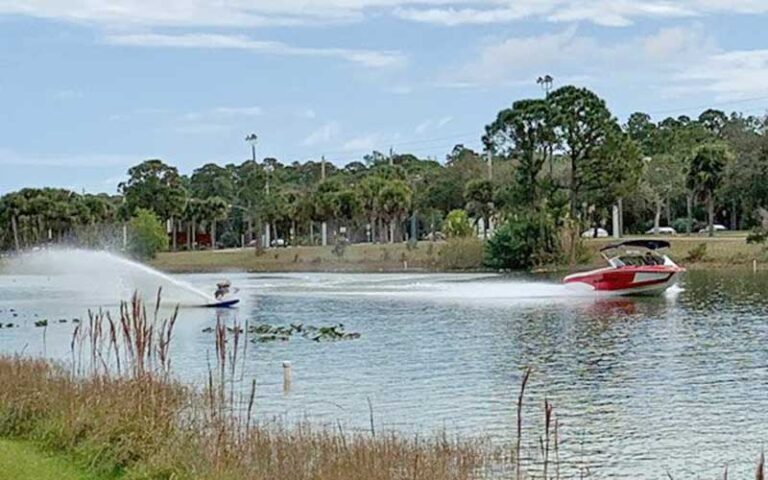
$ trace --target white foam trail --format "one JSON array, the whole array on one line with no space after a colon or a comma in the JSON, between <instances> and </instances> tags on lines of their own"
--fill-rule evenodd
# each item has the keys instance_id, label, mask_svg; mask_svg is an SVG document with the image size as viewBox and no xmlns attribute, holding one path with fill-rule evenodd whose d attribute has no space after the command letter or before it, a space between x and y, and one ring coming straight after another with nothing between
<instances>
[{"instance_id":1,"label":"white foam trail","mask_svg":"<svg viewBox=\"0 0 768 480\"><path fill-rule=\"evenodd\" d=\"M61 281L66 282L66 286L73 290L79 289L113 298L126 298L136 291L145 298L153 298L158 288L162 288L164 300L182 303L200 304L202 299L209 304L214 297L187 283L150 267L110 252L79 249L53 249L30 251L11 258L3 272L18 275L36 275L56 278Z\"/></svg>"},{"instance_id":2,"label":"white foam trail","mask_svg":"<svg viewBox=\"0 0 768 480\"><path fill-rule=\"evenodd\" d=\"M573 288L573 286L550 282L509 278L496 275L397 275L336 275L331 279L322 274L309 276L296 276L260 285L260 291L282 296L364 297L370 297L442 302L509 304L525 302L548 302L578 298L595 298L596 294L591 288Z\"/></svg>"}]
</instances>

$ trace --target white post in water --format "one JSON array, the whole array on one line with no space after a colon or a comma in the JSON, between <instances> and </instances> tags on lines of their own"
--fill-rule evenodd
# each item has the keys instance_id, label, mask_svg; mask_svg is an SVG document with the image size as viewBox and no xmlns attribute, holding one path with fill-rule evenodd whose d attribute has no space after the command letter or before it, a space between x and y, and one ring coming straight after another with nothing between
<instances>
[{"instance_id":1,"label":"white post in water","mask_svg":"<svg viewBox=\"0 0 768 480\"><path fill-rule=\"evenodd\" d=\"M612 225L613 237L617 239L621 237L619 213L619 208L617 204L612 207Z\"/></svg>"},{"instance_id":2,"label":"white post in water","mask_svg":"<svg viewBox=\"0 0 768 480\"><path fill-rule=\"evenodd\" d=\"M127 243L128 239L127 228L127 224L124 223L122 229L122 247L124 251L127 250Z\"/></svg>"},{"instance_id":3,"label":"white post in water","mask_svg":"<svg viewBox=\"0 0 768 480\"><path fill-rule=\"evenodd\" d=\"M291 365L290 361L283 361L282 365L283 369L283 389L285 394L289 393L291 389L292 380L292 376Z\"/></svg>"}]
</instances>

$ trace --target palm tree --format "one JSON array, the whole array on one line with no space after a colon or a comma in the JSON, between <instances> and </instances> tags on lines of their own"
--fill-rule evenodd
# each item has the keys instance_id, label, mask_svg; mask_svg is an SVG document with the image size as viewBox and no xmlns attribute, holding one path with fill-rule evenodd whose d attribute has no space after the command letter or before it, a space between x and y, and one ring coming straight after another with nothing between
<instances>
[{"instance_id":1,"label":"palm tree","mask_svg":"<svg viewBox=\"0 0 768 480\"><path fill-rule=\"evenodd\" d=\"M410 207L412 196L411 188L404 182L400 180L391 180L386 183L379 193L379 205L384 216L389 225L389 239L390 243L394 243L395 239L395 227L396 223L400 223Z\"/></svg>"},{"instance_id":2,"label":"palm tree","mask_svg":"<svg viewBox=\"0 0 768 480\"><path fill-rule=\"evenodd\" d=\"M483 238L487 240L487 235L490 219L494 212L493 193L493 186L491 180L481 180L479 179L468 182L465 188L464 197L466 202L466 209L471 216L475 217L475 226L481 218L483 221Z\"/></svg>"},{"instance_id":3,"label":"palm tree","mask_svg":"<svg viewBox=\"0 0 768 480\"><path fill-rule=\"evenodd\" d=\"M210 223L211 243L211 248L215 250L216 248L216 239L217 223L227 218L230 208L226 201L220 197L212 197L205 200L202 206L205 216Z\"/></svg>"},{"instance_id":4,"label":"palm tree","mask_svg":"<svg viewBox=\"0 0 768 480\"><path fill-rule=\"evenodd\" d=\"M197 199L190 199L187 203L184 210L183 217L187 223L187 229L188 233L186 241L187 241L187 250L195 250L197 246L196 237L197 239L197 229L199 220L206 218L206 213L204 209L204 205L202 201Z\"/></svg>"},{"instance_id":5,"label":"palm tree","mask_svg":"<svg viewBox=\"0 0 768 480\"><path fill-rule=\"evenodd\" d=\"M715 194L717 189L722 181L725 165L731 157L731 153L725 145L721 144L709 144L701 146L697 149L691 161L690 169L688 179L689 188L693 191L704 197L707 205L708 219L708 234L710 237L714 236L714 210Z\"/></svg>"},{"instance_id":6,"label":"palm tree","mask_svg":"<svg viewBox=\"0 0 768 480\"><path fill-rule=\"evenodd\" d=\"M359 194L362 204L362 209L368 220L371 230L371 241L376 242L377 225L380 219L381 214L380 203L380 195L381 191L387 183L385 179L377 175L372 175L364 178L358 185ZM380 235L383 235L383 229L379 229Z\"/></svg>"}]
</instances>

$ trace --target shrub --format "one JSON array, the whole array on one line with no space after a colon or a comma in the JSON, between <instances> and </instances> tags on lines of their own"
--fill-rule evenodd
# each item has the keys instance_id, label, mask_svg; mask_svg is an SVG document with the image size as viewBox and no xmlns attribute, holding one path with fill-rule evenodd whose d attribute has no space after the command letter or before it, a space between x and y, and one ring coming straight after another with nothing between
<instances>
[{"instance_id":1,"label":"shrub","mask_svg":"<svg viewBox=\"0 0 768 480\"><path fill-rule=\"evenodd\" d=\"M706 257L707 249L707 243L700 243L695 247L690 250L684 260L687 262L697 262L702 261Z\"/></svg>"},{"instance_id":2,"label":"shrub","mask_svg":"<svg viewBox=\"0 0 768 480\"><path fill-rule=\"evenodd\" d=\"M456 209L458 210L453 210L447 215L443 224L443 233L449 238L459 238L472 236L473 230L467 214L464 210Z\"/></svg>"},{"instance_id":3,"label":"shrub","mask_svg":"<svg viewBox=\"0 0 768 480\"><path fill-rule=\"evenodd\" d=\"M687 228L689 223L687 218L678 218L672 221L671 227L674 228L677 233L685 233L689 230ZM694 226L692 221L691 224L691 231L694 232Z\"/></svg>"},{"instance_id":4,"label":"shrub","mask_svg":"<svg viewBox=\"0 0 768 480\"><path fill-rule=\"evenodd\" d=\"M445 270L465 270L482 268L483 262L483 244L478 238L466 237L464 238L453 238L447 241L438 252L438 267Z\"/></svg>"},{"instance_id":5,"label":"shrub","mask_svg":"<svg viewBox=\"0 0 768 480\"><path fill-rule=\"evenodd\" d=\"M139 209L136 214L129 222L130 241L128 247L130 254L135 257L142 259L153 259L159 251L168 249L168 238L163 225L157 217L152 211L144 209Z\"/></svg>"},{"instance_id":6,"label":"shrub","mask_svg":"<svg viewBox=\"0 0 768 480\"><path fill-rule=\"evenodd\" d=\"M554 230L549 223L546 215L522 214L516 218L508 220L497 230L492 238L486 243L484 262L486 266L497 269L528 269L538 264L554 260L558 250L557 245L558 241L554 236Z\"/></svg>"},{"instance_id":7,"label":"shrub","mask_svg":"<svg viewBox=\"0 0 768 480\"><path fill-rule=\"evenodd\" d=\"M748 235L746 240L747 244L761 244L765 243L768 238L768 232L760 228L756 228L751 231Z\"/></svg>"}]
</instances>

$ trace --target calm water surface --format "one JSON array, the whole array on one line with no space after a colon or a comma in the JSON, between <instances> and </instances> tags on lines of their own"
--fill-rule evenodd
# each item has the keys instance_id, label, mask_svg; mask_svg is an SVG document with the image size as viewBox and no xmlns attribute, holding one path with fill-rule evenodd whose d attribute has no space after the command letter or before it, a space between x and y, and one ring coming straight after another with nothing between
<instances>
[{"instance_id":1,"label":"calm water surface","mask_svg":"<svg viewBox=\"0 0 768 480\"><path fill-rule=\"evenodd\" d=\"M188 381L202 382L214 347L212 334L201 331L217 320L278 324L299 323L318 325L343 323L347 330L362 333L359 340L320 344L297 337L288 342L250 344L245 374L258 380L257 408L263 419L310 420L357 430L369 426L369 397L378 427L428 435L445 429L452 434L489 437L503 445L514 437L514 406L523 369L530 364L535 370L529 385L525 415L528 440L532 446L541 430L543 399L549 398L561 423L562 453L571 476L579 466L589 466L592 478L666 478L667 470L676 478L715 477L726 463L734 479L753 475L755 460L768 438L768 275L742 272L690 272L679 287L663 297L643 299L600 299L573 292L559 285L529 278L467 275L227 274L240 290L241 307L230 311L184 308L181 312L173 348L175 372ZM87 307L115 308L115 302L131 283L94 275L0 274L0 322L21 325L0 330L0 352L68 358L72 323L56 323L59 318L85 317ZM209 292L220 275L187 275L180 278ZM292 392L283 394L281 362L292 361L294 376ZM189 295L166 285L168 301L193 302ZM52 322L45 331L32 325L40 317Z\"/></svg>"}]
</instances>

